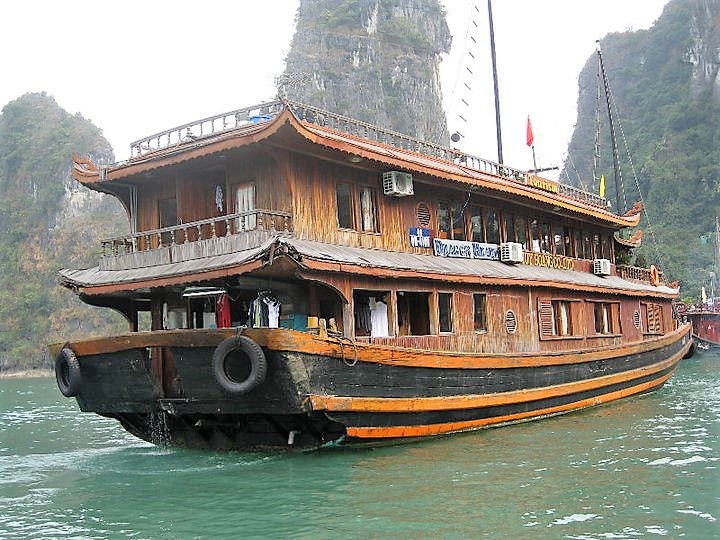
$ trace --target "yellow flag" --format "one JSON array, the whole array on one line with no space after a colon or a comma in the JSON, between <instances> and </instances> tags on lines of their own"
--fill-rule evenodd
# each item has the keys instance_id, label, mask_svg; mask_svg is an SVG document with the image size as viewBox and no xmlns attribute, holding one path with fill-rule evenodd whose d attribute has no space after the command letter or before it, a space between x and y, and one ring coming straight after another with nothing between
<instances>
[{"instance_id":1,"label":"yellow flag","mask_svg":"<svg viewBox=\"0 0 720 540\"><path fill-rule=\"evenodd\" d=\"M605 180L604 175L601 175L599 186L599 193L600 197L604 197L605 195Z\"/></svg>"}]
</instances>

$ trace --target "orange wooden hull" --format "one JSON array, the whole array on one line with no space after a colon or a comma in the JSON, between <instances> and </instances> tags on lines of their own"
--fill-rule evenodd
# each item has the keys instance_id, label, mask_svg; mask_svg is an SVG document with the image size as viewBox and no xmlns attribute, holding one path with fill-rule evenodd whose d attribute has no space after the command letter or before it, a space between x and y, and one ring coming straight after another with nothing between
<instances>
[{"instance_id":1,"label":"orange wooden hull","mask_svg":"<svg viewBox=\"0 0 720 540\"><path fill-rule=\"evenodd\" d=\"M546 354L464 354L355 343L284 329L246 329L243 334L260 346L267 361L267 377L258 387L240 395L230 394L220 386L210 360L217 345L235 334L236 330L159 331L97 339L70 344L79 361L82 382L77 398L81 409L117 418L127 430L146 440L192 447L238 449L265 448L310 448L351 443L385 443L483 428L564 413L655 390L664 384L691 346L690 325L682 326L668 335L641 342L599 350ZM148 350L163 350L172 361L172 381L149 355Z\"/></svg>"}]
</instances>

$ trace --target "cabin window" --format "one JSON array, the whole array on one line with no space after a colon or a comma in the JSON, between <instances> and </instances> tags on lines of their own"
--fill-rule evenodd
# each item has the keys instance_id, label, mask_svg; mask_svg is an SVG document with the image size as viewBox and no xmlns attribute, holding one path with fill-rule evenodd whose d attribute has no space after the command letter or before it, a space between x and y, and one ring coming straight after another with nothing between
<instances>
[{"instance_id":1,"label":"cabin window","mask_svg":"<svg viewBox=\"0 0 720 540\"><path fill-rule=\"evenodd\" d=\"M595 334L615 334L619 333L620 326L619 323L619 303L596 302L592 302L593 308L594 328Z\"/></svg>"},{"instance_id":2,"label":"cabin window","mask_svg":"<svg viewBox=\"0 0 720 540\"><path fill-rule=\"evenodd\" d=\"M554 329L555 335L564 336L572 335L572 330L570 314L570 302L561 300L555 300L552 302L554 323Z\"/></svg>"},{"instance_id":3,"label":"cabin window","mask_svg":"<svg viewBox=\"0 0 720 540\"><path fill-rule=\"evenodd\" d=\"M521 216L515 216L514 221L514 241L520 243L525 251L527 248L527 222L525 218Z\"/></svg>"},{"instance_id":4,"label":"cabin window","mask_svg":"<svg viewBox=\"0 0 720 540\"><path fill-rule=\"evenodd\" d=\"M355 330L355 336L386 337L390 335L389 327L388 306L389 291L359 290L354 290L353 295Z\"/></svg>"},{"instance_id":5,"label":"cabin window","mask_svg":"<svg viewBox=\"0 0 720 540\"><path fill-rule=\"evenodd\" d=\"M365 232L378 232L376 211L377 205L376 203L377 199L376 191L374 188L366 186L360 186L361 230Z\"/></svg>"},{"instance_id":6,"label":"cabin window","mask_svg":"<svg viewBox=\"0 0 720 540\"><path fill-rule=\"evenodd\" d=\"M641 306L643 312L646 330L650 334L661 334L663 326L662 307L660 304L654 303L643 303Z\"/></svg>"},{"instance_id":7,"label":"cabin window","mask_svg":"<svg viewBox=\"0 0 720 540\"><path fill-rule=\"evenodd\" d=\"M486 298L486 294L477 293L473 295L474 319L474 331L478 333L485 332L487 331L487 319Z\"/></svg>"},{"instance_id":8,"label":"cabin window","mask_svg":"<svg viewBox=\"0 0 720 540\"><path fill-rule=\"evenodd\" d=\"M466 240L463 206L456 202L449 203L441 200L438 204L438 230L440 238L447 238L457 240Z\"/></svg>"},{"instance_id":9,"label":"cabin window","mask_svg":"<svg viewBox=\"0 0 720 540\"><path fill-rule=\"evenodd\" d=\"M610 235L600 235L601 254L601 258L610 259Z\"/></svg>"},{"instance_id":10,"label":"cabin window","mask_svg":"<svg viewBox=\"0 0 720 540\"><path fill-rule=\"evenodd\" d=\"M500 242L500 220L499 215L497 211L493 209L488 209L487 213L486 226L486 243L499 244Z\"/></svg>"},{"instance_id":11,"label":"cabin window","mask_svg":"<svg viewBox=\"0 0 720 540\"><path fill-rule=\"evenodd\" d=\"M438 296L439 331L441 332L449 333L453 331L452 304L452 293L439 293Z\"/></svg>"},{"instance_id":12,"label":"cabin window","mask_svg":"<svg viewBox=\"0 0 720 540\"><path fill-rule=\"evenodd\" d=\"M161 229L178 225L177 204L176 197L169 198L158 200L159 229ZM163 245L169 245L172 241L172 233L166 232L161 234L161 240Z\"/></svg>"},{"instance_id":13,"label":"cabin window","mask_svg":"<svg viewBox=\"0 0 720 540\"><path fill-rule=\"evenodd\" d=\"M603 258L602 255L602 249L601 245L600 234L596 233L593 233L593 246L594 258Z\"/></svg>"},{"instance_id":14,"label":"cabin window","mask_svg":"<svg viewBox=\"0 0 720 540\"><path fill-rule=\"evenodd\" d=\"M365 232L378 232L377 191L375 188L368 186L361 186L356 188L353 184L347 183L338 183L336 186L336 198L338 227L342 229L353 229Z\"/></svg>"},{"instance_id":15,"label":"cabin window","mask_svg":"<svg viewBox=\"0 0 720 540\"><path fill-rule=\"evenodd\" d=\"M257 223L257 217L255 213L255 183L243 183L237 185L235 189L235 212L242 215L238 217L237 230L255 230Z\"/></svg>"},{"instance_id":16,"label":"cabin window","mask_svg":"<svg viewBox=\"0 0 720 540\"><path fill-rule=\"evenodd\" d=\"M336 187L337 209L338 228L348 229L352 229L354 224L353 216L352 185L344 183L339 183Z\"/></svg>"},{"instance_id":17,"label":"cabin window","mask_svg":"<svg viewBox=\"0 0 720 540\"><path fill-rule=\"evenodd\" d=\"M563 227L557 224L552 228L554 229L553 242L554 247L553 252L554 254L563 256L566 255L565 249L565 245L563 231Z\"/></svg>"},{"instance_id":18,"label":"cabin window","mask_svg":"<svg viewBox=\"0 0 720 540\"><path fill-rule=\"evenodd\" d=\"M583 250L582 232L581 231L574 235L575 251L575 256L582 259L585 258Z\"/></svg>"},{"instance_id":19,"label":"cabin window","mask_svg":"<svg viewBox=\"0 0 720 540\"><path fill-rule=\"evenodd\" d=\"M583 231L583 258L588 259L593 259L592 242L592 234L588 231Z\"/></svg>"},{"instance_id":20,"label":"cabin window","mask_svg":"<svg viewBox=\"0 0 720 540\"><path fill-rule=\"evenodd\" d=\"M538 304L538 312L540 332L541 339L547 339L569 337L579 335L575 327L573 313L579 314L578 301L561 299L539 299ZM574 304L578 309L573 309Z\"/></svg>"},{"instance_id":21,"label":"cabin window","mask_svg":"<svg viewBox=\"0 0 720 540\"><path fill-rule=\"evenodd\" d=\"M429 301L430 293L426 292L416 292L398 291L397 296L397 313L398 331L400 336L417 335L430 335L430 318Z\"/></svg>"},{"instance_id":22,"label":"cabin window","mask_svg":"<svg viewBox=\"0 0 720 540\"><path fill-rule=\"evenodd\" d=\"M474 242L484 242L485 240L483 222L482 208L475 207L471 209L470 224L471 222L471 240Z\"/></svg>"},{"instance_id":23,"label":"cabin window","mask_svg":"<svg viewBox=\"0 0 720 540\"><path fill-rule=\"evenodd\" d=\"M539 221L536 219L530 219L530 232L533 252L541 252L541 234Z\"/></svg>"},{"instance_id":24,"label":"cabin window","mask_svg":"<svg viewBox=\"0 0 720 540\"><path fill-rule=\"evenodd\" d=\"M541 223L541 253L551 253L551 245L550 226L546 223Z\"/></svg>"}]
</instances>

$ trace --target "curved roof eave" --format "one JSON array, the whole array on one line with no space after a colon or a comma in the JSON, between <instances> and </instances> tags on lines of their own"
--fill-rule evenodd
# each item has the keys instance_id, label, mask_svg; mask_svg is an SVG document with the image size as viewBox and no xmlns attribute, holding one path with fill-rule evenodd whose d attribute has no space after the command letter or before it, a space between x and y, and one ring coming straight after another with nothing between
<instances>
[{"instance_id":1,"label":"curved roof eave","mask_svg":"<svg viewBox=\"0 0 720 540\"><path fill-rule=\"evenodd\" d=\"M158 150L114 167L100 168L89 160L73 157L73 177L81 183L97 189L99 184L111 184L116 181L153 170L235 148L251 145L270 138L286 125L290 126L299 136L313 144L403 170L424 174L431 177L540 202L591 218L620 228L638 226L641 215L619 216L595 206L512 181L502 177L408 150L365 139L327 127L299 120L287 106L270 121L251 125Z\"/></svg>"}]
</instances>

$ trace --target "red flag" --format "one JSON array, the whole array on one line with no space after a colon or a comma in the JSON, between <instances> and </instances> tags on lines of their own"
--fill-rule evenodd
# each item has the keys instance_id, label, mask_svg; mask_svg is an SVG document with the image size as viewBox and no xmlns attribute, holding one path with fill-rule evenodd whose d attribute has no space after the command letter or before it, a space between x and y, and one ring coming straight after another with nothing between
<instances>
[{"instance_id":1,"label":"red flag","mask_svg":"<svg viewBox=\"0 0 720 540\"><path fill-rule=\"evenodd\" d=\"M529 115L528 114L527 122L526 139L526 143L529 147L533 145L534 139L531 123Z\"/></svg>"}]
</instances>

